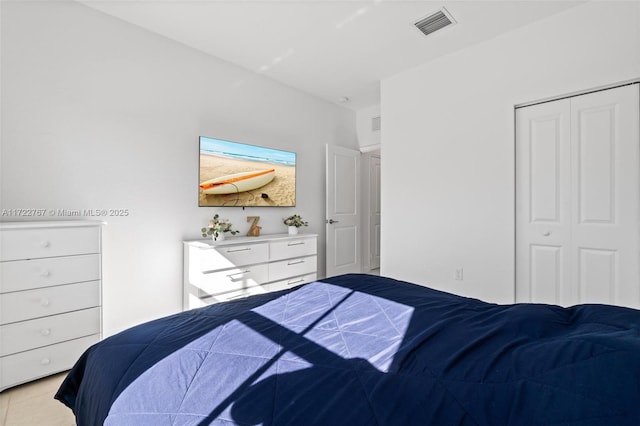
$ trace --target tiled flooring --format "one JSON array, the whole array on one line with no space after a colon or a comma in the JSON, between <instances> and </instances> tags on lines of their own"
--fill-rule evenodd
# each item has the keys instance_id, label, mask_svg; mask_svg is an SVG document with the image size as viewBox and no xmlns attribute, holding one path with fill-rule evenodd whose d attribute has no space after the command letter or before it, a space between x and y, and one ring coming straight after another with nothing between
<instances>
[{"instance_id":1,"label":"tiled flooring","mask_svg":"<svg viewBox=\"0 0 640 426\"><path fill-rule=\"evenodd\" d=\"M0 393L0 426L75 426L75 419L71 410L58 401L52 398L67 373L62 373L8 389Z\"/></svg>"}]
</instances>

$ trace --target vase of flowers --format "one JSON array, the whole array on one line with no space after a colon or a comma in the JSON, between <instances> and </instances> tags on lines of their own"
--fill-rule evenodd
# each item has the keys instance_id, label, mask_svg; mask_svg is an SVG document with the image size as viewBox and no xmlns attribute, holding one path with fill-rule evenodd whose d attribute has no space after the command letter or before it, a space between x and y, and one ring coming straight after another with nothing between
<instances>
[{"instance_id":1,"label":"vase of flowers","mask_svg":"<svg viewBox=\"0 0 640 426\"><path fill-rule=\"evenodd\" d=\"M205 237L211 236L214 242L220 241L224 240L226 231L234 235L240 231L232 230L232 225L228 219L221 219L218 214L215 214L213 218L210 221L208 226L201 229L202 236Z\"/></svg>"},{"instance_id":2,"label":"vase of flowers","mask_svg":"<svg viewBox=\"0 0 640 426\"><path fill-rule=\"evenodd\" d=\"M288 217L283 220L283 223L288 226L288 231L289 235L294 235L298 234L298 228L304 226L308 226L308 222L306 222L302 219L300 215L295 214Z\"/></svg>"}]
</instances>

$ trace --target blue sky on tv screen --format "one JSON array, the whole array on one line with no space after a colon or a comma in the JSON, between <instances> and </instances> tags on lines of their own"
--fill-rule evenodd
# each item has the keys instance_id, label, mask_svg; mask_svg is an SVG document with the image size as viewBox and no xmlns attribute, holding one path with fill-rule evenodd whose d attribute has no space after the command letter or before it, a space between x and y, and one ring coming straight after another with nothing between
<instances>
[{"instance_id":1,"label":"blue sky on tv screen","mask_svg":"<svg viewBox=\"0 0 640 426\"><path fill-rule=\"evenodd\" d=\"M296 153L246 144L204 137L200 137L200 149L201 153L211 154L243 160L264 162L291 166L295 166L296 162Z\"/></svg>"}]
</instances>

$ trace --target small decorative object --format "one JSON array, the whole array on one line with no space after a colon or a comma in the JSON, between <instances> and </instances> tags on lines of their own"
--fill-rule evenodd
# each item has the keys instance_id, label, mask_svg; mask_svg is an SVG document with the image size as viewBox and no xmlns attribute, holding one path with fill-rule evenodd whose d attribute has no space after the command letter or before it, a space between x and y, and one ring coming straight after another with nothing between
<instances>
[{"instance_id":1,"label":"small decorative object","mask_svg":"<svg viewBox=\"0 0 640 426\"><path fill-rule=\"evenodd\" d=\"M205 237L211 235L214 241L219 241L224 240L226 231L234 235L238 233L239 231L232 230L232 225L228 219L221 219L217 213L216 213L209 223L208 227L203 227L201 230L202 236Z\"/></svg>"},{"instance_id":2,"label":"small decorative object","mask_svg":"<svg viewBox=\"0 0 640 426\"><path fill-rule=\"evenodd\" d=\"M283 223L288 226L288 231L289 235L294 235L298 234L298 228L302 226L308 226L308 222L305 222L299 215L295 214L285 219L284 219Z\"/></svg>"},{"instance_id":3,"label":"small decorative object","mask_svg":"<svg viewBox=\"0 0 640 426\"><path fill-rule=\"evenodd\" d=\"M252 236L256 237L260 235L260 231L262 227L257 225L259 221L260 217L258 216L248 216L247 218L247 222L253 220L253 222L247 234L247 236Z\"/></svg>"}]
</instances>

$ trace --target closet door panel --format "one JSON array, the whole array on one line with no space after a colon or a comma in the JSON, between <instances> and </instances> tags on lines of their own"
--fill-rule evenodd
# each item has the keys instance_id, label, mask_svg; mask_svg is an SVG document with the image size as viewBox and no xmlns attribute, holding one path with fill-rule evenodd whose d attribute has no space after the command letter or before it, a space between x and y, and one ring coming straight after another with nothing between
<instances>
[{"instance_id":1,"label":"closet door panel","mask_svg":"<svg viewBox=\"0 0 640 426\"><path fill-rule=\"evenodd\" d=\"M534 300L539 303L557 304L561 297L561 293L563 286L563 247L546 245L531 245L530 250L530 274L529 278L531 292L527 300Z\"/></svg>"},{"instance_id":2,"label":"closet door panel","mask_svg":"<svg viewBox=\"0 0 640 426\"><path fill-rule=\"evenodd\" d=\"M569 271L567 257L563 255L570 240L570 202L570 104L568 100L541 104L517 110L516 117L517 128L516 147L516 302L538 301L544 303L562 303Z\"/></svg>"},{"instance_id":3,"label":"closet door panel","mask_svg":"<svg viewBox=\"0 0 640 426\"><path fill-rule=\"evenodd\" d=\"M636 307L640 306L640 276L638 262L640 255L638 240L640 229L638 225L640 198L640 137L638 133L639 125L639 85L635 84L571 98L573 183L572 257L576 267L576 303L609 303Z\"/></svg>"},{"instance_id":4,"label":"closet door panel","mask_svg":"<svg viewBox=\"0 0 640 426\"><path fill-rule=\"evenodd\" d=\"M616 272L618 262L616 250L588 249L582 248L578 250L579 271L578 282L578 289L579 299L581 303L599 303L614 304L616 300L616 289L617 285Z\"/></svg>"}]
</instances>

